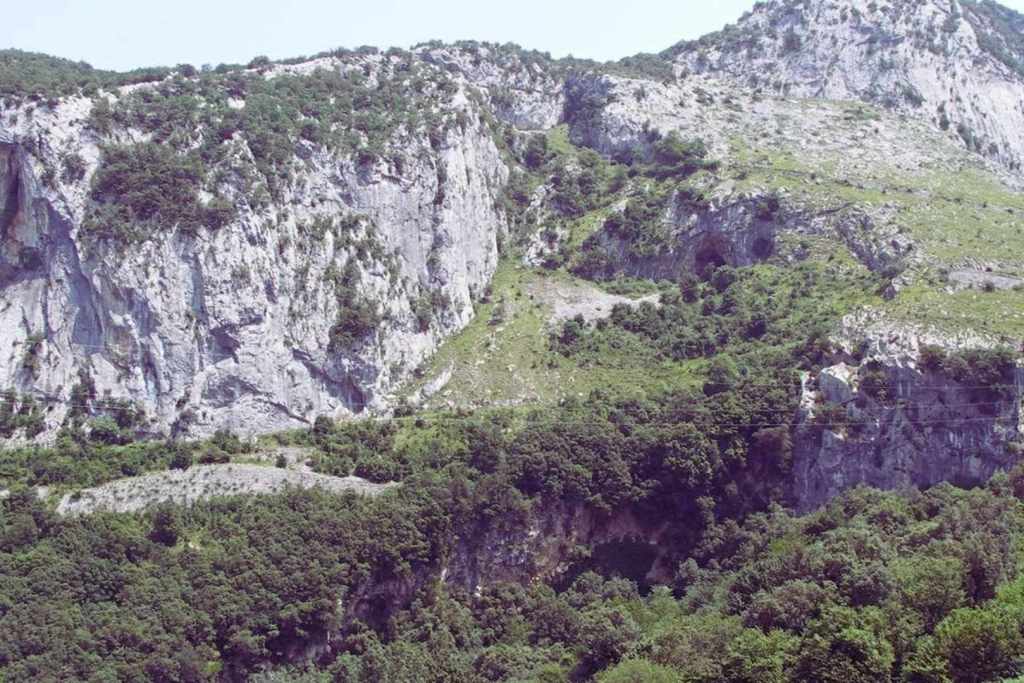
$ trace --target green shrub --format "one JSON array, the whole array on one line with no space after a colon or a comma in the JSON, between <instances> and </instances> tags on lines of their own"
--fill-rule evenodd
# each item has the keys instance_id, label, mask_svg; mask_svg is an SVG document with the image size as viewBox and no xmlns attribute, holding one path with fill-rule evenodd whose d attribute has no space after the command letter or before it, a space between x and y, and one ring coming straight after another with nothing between
<instances>
[{"instance_id":1,"label":"green shrub","mask_svg":"<svg viewBox=\"0 0 1024 683\"><path fill-rule=\"evenodd\" d=\"M718 168L717 162L707 160L708 151L704 142L699 139L684 141L674 130L656 142L652 147L652 162L645 172L649 175L656 178L684 178L701 170Z\"/></svg>"},{"instance_id":2,"label":"green shrub","mask_svg":"<svg viewBox=\"0 0 1024 683\"><path fill-rule=\"evenodd\" d=\"M1020 674L1019 659L1024 647L1020 632L1022 622L1007 610L995 607L987 609L957 609L938 626L935 632L936 649L946 659L949 674L954 681L985 681L1000 680Z\"/></svg>"},{"instance_id":3,"label":"green shrub","mask_svg":"<svg viewBox=\"0 0 1024 683\"><path fill-rule=\"evenodd\" d=\"M630 254L638 258L652 256L663 250L669 233L665 222L665 213L668 200L667 196L655 193L649 193L629 200L622 212L613 212L604 223L603 230L607 235L627 243ZM583 246L584 252L601 248L601 233L590 236Z\"/></svg>"},{"instance_id":4,"label":"green shrub","mask_svg":"<svg viewBox=\"0 0 1024 683\"><path fill-rule=\"evenodd\" d=\"M531 136L527 145L523 160L527 167L534 170L540 169L548 160L548 142L545 134Z\"/></svg>"},{"instance_id":5,"label":"green shrub","mask_svg":"<svg viewBox=\"0 0 1024 683\"><path fill-rule=\"evenodd\" d=\"M61 155L61 180L65 183L72 183L80 181L84 178L86 171L86 167L85 160L76 152L68 152Z\"/></svg>"},{"instance_id":6,"label":"green shrub","mask_svg":"<svg viewBox=\"0 0 1024 683\"><path fill-rule=\"evenodd\" d=\"M33 377L38 376L44 344L46 340L44 336L40 334L32 334L27 337L25 341L25 348L22 356L21 367Z\"/></svg>"},{"instance_id":7,"label":"green shrub","mask_svg":"<svg viewBox=\"0 0 1024 683\"><path fill-rule=\"evenodd\" d=\"M95 69L85 62L77 62L52 56L13 49L0 50L0 96L53 100L57 98L81 94L91 95L98 88L113 88L118 86L155 81L164 78L171 70L164 68L141 69L130 72L120 73Z\"/></svg>"},{"instance_id":8,"label":"green shrub","mask_svg":"<svg viewBox=\"0 0 1024 683\"><path fill-rule=\"evenodd\" d=\"M877 363L868 363L859 373L859 381L860 391L875 400L884 403L889 400L891 391L889 379L884 367Z\"/></svg>"},{"instance_id":9,"label":"green shrub","mask_svg":"<svg viewBox=\"0 0 1024 683\"><path fill-rule=\"evenodd\" d=\"M90 197L93 202L82 226L96 236L137 241L176 228L188 233L195 233L204 227L214 227L226 224L233 212L223 200L206 205L199 200L199 191L205 183L205 173L201 161L194 155L179 154L165 146L152 143L143 143L130 146L113 146L105 148L102 162L94 177Z\"/></svg>"},{"instance_id":10,"label":"green shrub","mask_svg":"<svg viewBox=\"0 0 1024 683\"><path fill-rule=\"evenodd\" d=\"M327 276L333 281L338 309L336 320L330 331L329 347L331 351L338 352L349 349L375 331L384 320L375 303L367 300L357 291L361 275L355 260L350 258L341 273L332 273Z\"/></svg>"},{"instance_id":11,"label":"green shrub","mask_svg":"<svg viewBox=\"0 0 1024 683\"><path fill-rule=\"evenodd\" d=\"M932 345L924 345L920 348L919 355L919 364L921 368L929 372L939 372L943 370L947 361L947 355L944 349L938 346Z\"/></svg>"}]
</instances>

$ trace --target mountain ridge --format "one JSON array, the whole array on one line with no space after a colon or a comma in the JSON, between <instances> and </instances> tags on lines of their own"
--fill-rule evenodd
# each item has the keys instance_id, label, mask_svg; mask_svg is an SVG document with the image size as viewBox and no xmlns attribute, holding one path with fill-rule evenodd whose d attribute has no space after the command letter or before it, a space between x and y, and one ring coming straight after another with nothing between
<instances>
[{"instance_id":1,"label":"mountain ridge","mask_svg":"<svg viewBox=\"0 0 1024 683\"><path fill-rule=\"evenodd\" d=\"M141 406L147 420L128 428L184 435L208 435L223 427L255 433L311 425L320 414L339 418L403 408L404 399L457 408L448 386L471 385L469 406L488 405L487 385L519 388L494 400L513 405L566 398L535 370L555 363L548 347L482 363L482 377L444 347L483 333L470 323L491 307L488 344L501 344L503 310L515 310L508 291L491 292L500 264L522 263L596 281L628 277L672 281L717 264L746 268L768 261L794 264L813 256L812 242L866 277L883 277L885 297L851 290L835 302L848 315L855 300L893 327L926 323L929 337L950 347L1014 345L1023 337L1011 308L1024 268L1013 256L1016 174L1000 155L985 156L919 107L879 100L855 89L822 90L818 41L847 44L854 63L867 48L849 10L824 3L762 3L731 32L670 51L673 64L642 56L597 68L508 46L430 43L409 51L365 48L279 62L256 58L248 67L130 73L131 84L57 78L76 94L52 98L7 96L3 130L6 158L3 256L5 341L11 344L0 377L51 438L77 407L118 416L118 400ZM859 3L864 20L903 27L942 16L943 3ZM751 58L808 75L774 89L747 83ZM755 57L723 52L743 26L775 30ZM788 23L796 35L798 8L824 27L780 61ZM991 283L995 322L970 302L971 284ZM947 40L966 55L982 54L963 18ZM165 188L172 201L148 191L150 167L183 180ZM551 322L539 311L516 339L542 338ZM973 236L958 232L967 215L980 226ZM1010 67L991 58L984 68L998 75ZM906 78L889 75L883 83L902 87ZM585 375L574 359L565 376ZM44 419L32 396L50 408Z\"/></svg>"}]
</instances>

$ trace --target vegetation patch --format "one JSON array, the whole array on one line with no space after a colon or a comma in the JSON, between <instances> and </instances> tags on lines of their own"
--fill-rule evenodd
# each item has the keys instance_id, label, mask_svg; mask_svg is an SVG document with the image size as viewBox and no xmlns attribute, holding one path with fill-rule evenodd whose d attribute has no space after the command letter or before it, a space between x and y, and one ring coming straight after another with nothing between
<instances>
[{"instance_id":1,"label":"vegetation patch","mask_svg":"<svg viewBox=\"0 0 1024 683\"><path fill-rule=\"evenodd\" d=\"M233 218L234 208L221 198L205 203L200 200L199 191L206 179L200 160L193 155L181 154L157 143L141 143L133 146L115 146L105 148L102 162L94 177L90 196L93 202L83 224L84 229L96 236L135 241L176 229L193 235L204 227L213 229L223 226Z\"/></svg>"}]
</instances>

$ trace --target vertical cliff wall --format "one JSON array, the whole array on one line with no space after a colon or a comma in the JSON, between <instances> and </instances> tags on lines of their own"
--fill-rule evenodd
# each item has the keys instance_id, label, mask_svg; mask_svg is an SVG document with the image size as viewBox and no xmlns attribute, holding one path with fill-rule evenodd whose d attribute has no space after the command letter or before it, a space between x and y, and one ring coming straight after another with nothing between
<instances>
[{"instance_id":1,"label":"vertical cliff wall","mask_svg":"<svg viewBox=\"0 0 1024 683\"><path fill-rule=\"evenodd\" d=\"M424 99L423 106L438 106L437 127L396 130L384 153L371 156L335 151L305 139L294 141L291 179L270 198L252 202L253 186L234 169L253 169L253 141L240 132L224 142L217 191L232 208L232 219L215 229L187 230L179 224L132 241L110 238L83 227L93 203L90 189L108 146L145 144L153 138L127 124L102 137L89 124L92 100L74 97L51 106L26 105L6 117L0 147L0 385L34 397L44 405L47 426L57 426L77 396L101 402L106 396L141 407L151 431L202 434L224 426L248 434L305 425L319 415L343 416L381 405L383 396L430 354L440 341L467 323L496 266L506 223L498 201L509 173L479 108L456 83L441 104ZM373 328L354 335L339 335L350 317L372 311ZM374 74L386 58L365 58L363 69ZM66 172L69 158L82 166L79 173ZM127 98L131 87L108 99ZM334 62L317 68L350 68Z\"/></svg>"}]
</instances>

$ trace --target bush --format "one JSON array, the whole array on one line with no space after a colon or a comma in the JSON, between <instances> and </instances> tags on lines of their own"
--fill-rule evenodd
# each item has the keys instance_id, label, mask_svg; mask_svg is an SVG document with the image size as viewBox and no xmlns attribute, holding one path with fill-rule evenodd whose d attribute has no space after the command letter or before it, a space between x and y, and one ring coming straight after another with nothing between
<instances>
[{"instance_id":1,"label":"bush","mask_svg":"<svg viewBox=\"0 0 1024 683\"><path fill-rule=\"evenodd\" d=\"M413 303L412 308L417 323L417 327L420 332L427 332L433 319L434 314L434 310L430 294L422 293Z\"/></svg>"},{"instance_id":2,"label":"bush","mask_svg":"<svg viewBox=\"0 0 1024 683\"><path fill-rule=\"evenodd\" d=\"M808 627L807 635L802 639L795 670L796 680L826 683L875 683L888 679L894 659L894 651L886 636L887 625L880 610L873 608L858 610L845 607L830 607Z\"/></svg>"},{"instance_id":3,"label":"bush","mask_svg":"<svg viewBox=\"0 0 1024 683\"><path fill-rule=\"evenodd\" d=\"M677 132L673 131L653 144L653 161L646 171L647 174L657 178L684 178L700 170L717 168L717 162L707 161L708 149L702 140L683 141Z\"/></svg>"},{"instance_id":4,"label":"bush","mask_svg":"<svg viewBox=\"0 0 1024 683\"><path fill-rule=\"evenodd\" d=\"M13 49L0 50L0 96L29 97L51 100L81 93L90 94L100 87L111 88L123 85L160 80L170 72L167 68L144 69L123 73L99 70L84 62L77 62L52 56Z\"/></svg>"},{"instance_id":5,"label":"bush","mask_svg":"<svg viewBox=\"0 0 1024 683\"><path fill-rule=\"evenodd\" d=\"M330 339L329 348L333 351L340 351L351 347L375 331L380 325L383 319L374 303L364 300L352 300L339 310L337 320L330 330Z\"/></svg>"},{"instance_id":6,"label":"bush","mask_svg":"<svg viewBox=\"0 0 1024 683\"><path fill-rule=\"evenodd\" d=\"M211 438L211 444L228 454L235 455L247 452L251 449L241 441L239 437L230 430L226 429L218 429Z\"/></svg>"},{"instance_id":7,"label":"bush","mask_svg":"<svg viewBox=\"0 0 1024 683\"><path fill-rule=\"evenodd\" d=\"M69 152L61 155L61 163L62 167L61 180L65 183L72 183L80 181L84 178L86 171L86 167L85 160L76 152Z\"/></svg>"},{"instance_id":8,"label":"bush","mask_svg":"<svg viewBox=\"0 0 1024 683\"><path fill-rule=\"evenodd\" d=\"M1020 632L1020 623L1008 611L994 607L987 609L959 609L950 614L936 629L935 636L938 651L946 660L949 673L954 681L979 681L1001 680L1019 674L1018 661L1024 646Z\"/></svg>"},{"instance_id":9,"label":"bush","mask_svg":"<svg viewBox=\"0 0 1024 683\"><path fill-rule=\"evenodd\" d=\"M644 660L633 659L625 661L599 675L596 679L598 683L675 683L680 680L678 672L672 669Z\"/></svg>"},{"instance_id":10,"label":"bush","mask_svg":"<svg viewBox=\"0 0 1024 683\"><path fill-rule=\"evenodd\" d=\"M121 430L115 420L108 416L102 416L90 421L89 425L90 429L89 436L90 440L102 444L113 445L127 443L129 439Z\"/></svg>"},{"instance_id":11,"label":"bush","mask_svg":"<svg viewBox=\"0 0 1024 683\"><path fill-rule=\"evenodd\" d=\"M980 401L992 401L1012 395L1014 380L1014 375L1018 354L1005 347L995 349L971 349L949 354L943 365L944 370L958 382L970 387Z\"/></svg>"},{"instance_id":12,"label":"bush","mask_svg":"<svg viewBox=\"0 0 1024 683\"><path fill-rule=\"evenodd\" d=\"M614 237L629 243L630 251L634 256L652 256L664 247L667 234L663 221L667 203L667 197L652 193L630 199L622 213L612 213L604 222L604 231Z\"/></svg>"},{"instance_id":13,"label":"bush","mask_svg":"<svg viewBox=\"0 0 1024 683\"><path fill-rule=\"evenodd\" d=\"M156 543L170 547L175 546L182 533L182 523L178 509L169 504L162 504L154 512L149 538Z\"/></svg>"},{"instance_id":14,"label":"bush","mask_svg":"<svg viewBox=\"0 0 1024 683\"><path fill-rule=\"evenodd\" d=\"M884 403L888 401L890 397L890 384L889 379L884 367L877 363L869 363L859 372L860 388L863 393L875 400Z\"/></svg>"},{"instance_id":15,"label":"bush","mask_svg":"<svg viewBox=\"0 0 1024 683\"><path fill-rule=\"evenodd\" d=\"M188 449L180 445L174 445L172 455L169 464L170 469L185 470L191 467L193 463L192 456Z\"/></svg>"},{"instance_id":16,"label":"bush","mask_svg":"<svg viewBox=\"0 0 1024 683\"><path fill-rule=\"evenodd\" d=\"M143 239L153 233L172 230L176 227L193 234L205 225L224 225L231 210L222 203L207 207L199 200L199 191L205 181L205 172L196 154L179 154L165 146L153 143L142 143L130 146L114 146L105 148L102 162L94 177L90 196L94 203L87 213L83 226L87 231L100 236L127 239Z\"/></svg>"},{"instance_id":17,"label":"bush","mask_svg":"<svg viewBox=\"0 0 1024 683\"><path fill-rule=\"evenodd\" d=\"M925 345L920 348L919 355L919 366L924 370L931 372L941 372L947 363L947 355L944 349L938 346L930 345Z\"/></svg>"},{"instance_id":18,"label":"bush","mask_svg":"<svg viewBox=\"0 0 1024 683\"><path fill-rule=\"evenodd\" d=\"M531 137L527 145L523 159L526 166L534 170L540 169L547 161L549 157L547 136L540 134Z\"/></svg>"}]
</instances>

